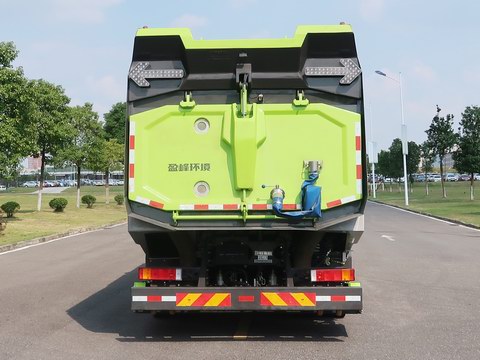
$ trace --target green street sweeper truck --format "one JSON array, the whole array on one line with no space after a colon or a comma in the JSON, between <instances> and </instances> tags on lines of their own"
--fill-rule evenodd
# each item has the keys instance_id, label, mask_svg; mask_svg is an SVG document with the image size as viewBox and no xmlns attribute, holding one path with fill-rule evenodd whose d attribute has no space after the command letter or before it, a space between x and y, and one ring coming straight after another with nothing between
<instances>
[{"instance_id":1,"label":"green street sweeper truck","mask_svg":"<svg viewBox=\"0 0 480 360\"><path fill-rule=\"evenodd\" d=\"M353 246L363 233L363 215L366 199L365 133L362 76L352 30L348 24L331 26L299 26L292 38L236 40L195 40L188 29L141 28L136 32L132 61L128 76L127 146L126 159L128 230L134 240L145 251L145 265L138 268L138 279L131 289L132 310L145 312L212 311L307 311L333 314L338 317L362 311L362 288L356 277L351 258Z\"/></svg>"}]
</instances>

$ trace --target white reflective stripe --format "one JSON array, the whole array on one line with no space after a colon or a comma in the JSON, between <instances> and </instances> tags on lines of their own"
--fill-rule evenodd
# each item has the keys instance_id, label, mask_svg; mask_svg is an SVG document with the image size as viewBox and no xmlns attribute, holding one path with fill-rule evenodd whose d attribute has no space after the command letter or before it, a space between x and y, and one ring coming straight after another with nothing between
<instances>
[{"instance_id":1,"label":"white reflective stripe","mask_svg":"<svg viewBox=\"0 0 480 360\"><path fill-rule=\"evenodd\" d=\"M208 207L209 210L223 210L223 205L221 204L209 204Z\"/></svg>"},{"instance_id":2,"label":"white reflective stripe","mask_svg":"<svg viewBox=\"0 0 480 360\"><path fill-rule=\"evenodd\" d=\"M135 150L131 149L129 151L129 164L134 164L135 162Z\"/></svg>"},{"instance_id":3,"label":"white reflective stripe","mask_svg":"<svg viewBox=\"0 0 480 360\"><path fill-rule=\"evenodd\" d=\"M135 123L134 121L130 121L130 125L129 127L130 131L129 134L131 135L135 135Z\"/></svg>"},{"instance_id":4,"label":"white reflective stripe","mask_svg":"<svg viewBox=\"0 0 480 360\"><path fill-rule=\"evenodd\" d=\"M129 184L129 192L133 192L135 191L134 180L133 178L129 178L128 180Z\"/></svg>"},{"instance_id":5,"label":"white reflective stripe","mask_svg":"<svg viewBox=\"0 0 480 360\"><path fill-rule=\"evenodd\" d=\"M349 295L351 296L346 295L348 296L345 296L345 301L361 301L361 296L355 296Z\"/></svg>"},{"instance_id":6,"label":"white reflective stripe","mask_svg":"<svg viewBox=\"0 0 480 360\"><path fill-rule=\"evenodd\" d=\"M182 280L182 269L176 269L176 278L174 279L178 280Z\"/></svg>"},{"instance_id":7,"label":"white reflective stripe","mask_svg":"<svg viewBox=\"0 0 480 360\"><path fill-rule=\"evenodd\" d=\"M267 204L267 209L269 209L269 210L273 209L272 204Z\"/></svg>"},{"instance_id":8,"label":"white reflective stripe","mask_svg":"<svg viewBox=\"0 0 480 360\"><path fill-rule=\"evenodd\" d=\"M147 296L133 296L132 299L133 302L147 302Z\"/></svg>"},{"instance_id":9,"label":"white reflective stripe","mask_svg":"<svg viewBox=\"0 0 480 360\"><path fill-rule=\"evenodd\" d=\"M357 150L356 153L356 165L361 165L362 161L362 155L361 151Z\"/></svg>"},{"instance_id":10,"label":"white reflective stripe","mask_svg":"<svg viewBox=\"0 0 480 360\"><path fill-rule=\"evenodd\" d=\"M176 296L163 296L161 297L162 301L163 302L176 302Z\"/></svg>"},{"instance_id":11,"label":"white reflective stripe","mask_svg":"<svg viewBox=\"0 0 480 360\"><path fill-rule=\"evenodd\" d=\"M253 208L253 204L248 204L247 207L248 210L252 210Z\"/></svg>"},{"instance_id":12,"label":"white reflective stripe","mask_svg":"<svg viewBox=\"0 0 480 360\"><path fill-rule=\"evenodd\" d=\"M342 198L341 200L342 204L343 204L355 201L356 199L357 198L353 195L351 196Z\"/></svg>"},{"instance_id":13,"label":"white reflective stripe","mask_svg":"<svg viewBox=\"0 0 480 360\"><path fill-rule=\"evenodd\" d=\"M179 204L179 209L182 210L194 210L194 205L192 204L181 204L180 206Z\"/></svg>"},{"instance_id":14,"label":"white reflective stripe","mask_svg":"<svg viewBox=\"0 0 480 360\"><path fill-rule=\"evenodd\" d=\"M357 181L357 194L362 194L362 180L360 179L355 180Z\"/></svg>"},{"instance_id":15,"label":"white reflective stripe","mask_svg":"<svg viewBox=\"0 0 480 360\"><path fill-rule=\"evenodd\" d=\"M319 302L319 301L322 302L330 302L331 300L331 296L318 296L317 294L316 299L316 301Z\"/></svg>"},{"instance_id":16,"label":"white reflective stripe","mask_svg":"<svg viewBox=\"0 0 480 360\"><path fill-rule=\"evenodd\" d=\"M356 122L358 123L355 123L355 135L357 136L361 136L361 126L360 122Z\"/></svg>"},{"instance_id":17,"label":"white reflective stripe","mask_svg":"<svg viewBox=\"0 0 480 360\"><path fill-rule=\"evenodd\" d=\"M316 282L317 281L316 276L316 270L311 270L311 280L312 282Z\"/></svg>"},{"instance_id":18,"label":"white reflective stripe","mask_svg":"<svg viewBox=\"0 0 480 360\"><path fill-rule=\"evenodd\" d=\"M138 202L149 205L150 201L151 200L138 196L135 198L136 203L137 202Z\"/></svg>"}]
</instances>

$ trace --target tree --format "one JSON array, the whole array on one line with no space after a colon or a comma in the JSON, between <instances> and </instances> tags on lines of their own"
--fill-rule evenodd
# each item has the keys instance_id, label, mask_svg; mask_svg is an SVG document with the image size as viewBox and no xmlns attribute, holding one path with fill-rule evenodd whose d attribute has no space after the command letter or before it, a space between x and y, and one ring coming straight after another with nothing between
<instances>
[{"instance_id":1,"label":"tree","mask_svg":"<svg viewBox=\"0 0 480 360\"><path fill-rule=\"evenodd\" d=\"M420 146L421 157L422 163L422 170L425 176L425 186L426 194L428 197L429 193L428 172L432 171L433 167L433 163L435 159L435 156L431 145L428 141L424 141Z\"/></svg>"},{"instance_id":2,"label":"tree","mask_svg":"<svg viewBox=\"0 0 480 360\"><path fill-rule=\"evenodd\" d=\"M105 122L104 127L106 138L108 140L112 139L116 139L119 144L125 144L125 133L126 111L126 102L119 102L114 104L111 109L108 113L104 114L104 118Z\"/></svg>"},{"instance_id":3,"label":"tree","mask_svg":"<svg viewBox=\"0 0 480 360\"><path fill-rule=\"evenodd\" d=\"M408 154L406 158L407 160L407 172L409 175L409 180L412 185L413 185L413 181L414 179L413 174L417 173L421 155L420 146L413 141L409 141L408 144ZM411 192L413 192L413 186L410 187Z\"/></svg>"},{"instance_id":4,"label":"tree","mask_svg":"<svg viewBox=\"0 0 480 360\"><path fill-rule=\"evenodd\" d=\"M5 178L12 178L18 170L20 160L28 155L30 150L30 138L29 127L31 104L28 89L28 82L23 73L22 68L13 68L12 63L16 58L18 54L15 45L11 42L0 42L0 150L0 177Z\"/></svg>"},{"instance_id":5,"label":"tree","mask_svg":"<svg viewBox=\"0 0 480 360\"><path fill-rule=\"evenodd\" d=\"M69 140L65 147L59 150L57 156L56 163L69 163L75 165L77 170L77 192L76 207L80 208L80 191L81 181L80 183L81 170L89 158L94 148L101 145L102 133L102 127L98 120L98 114L93 109L93 104L86 103L82 106L76 106L69 109L67 122L70 124L71 131Z\"/></svg>"},{"instance_id":6,"label":"tree","mask_svg":"<svg viewBox=\"0 0 480 360\"><path fill-rule=\"evenodd\" d=\"M64 89L41 79L29 81L29 91L32 98L33 109L30 115L32 120L29 128L33 141L33 149L32 154L38 154L41 158L40 181L40 186L38 194L38 198L37 211L41 210L42 193L46 162L52 158L67 142L71 138L72 130L70 124L67 120L69 98L64 93Z\"/></svg>"},{"instance_id":7,"label":"tree","mask_svg":"<svg viewBox=\"0 0 480 360\"><path fill-rule=\"evenodd\" d=\"M392 175L390 159L390 152L387 150L381 150L378 155L377 171L385 177L391 178L393 177ZM390 193L392 190L391 181L390 183Z\"/></svg>"},{"instance_id":8,"label":"tree","mask_svg":"<svg viewBox=\"0 0 480 360\"><path fill-rule=\"evenodd\" d=\"M391 146L389 147L390 157L389 159L390 163L390 168L391 176L395 178L399 178L403 176L403 161L402 142L399 138L395 138L392 142Z\"/></svg>"},{"instance_id":9,"label":"tree","mask_svg":"<svg viewBox=\"0 0 480 360\"><path fill-rule=\"evenodd\" d=\"M470 200L474 200L474 172L480 172L480 107L473 106L471 107L466 107L465 111L462 114L458 135L458 148L453 154L453 158L455 162L455 168L461 172L469 173L471 177L470 186Z\"/></svg>"},{"instance_id":10,"label":"tree","mask_svg":"<svg viewBox=\"0 0 480 360\"><path fill-rule=\"evenodd\" d=\"M444 172L443 166L445 155L450 152L455 143L456 143L457 137L453 129L453 115L449 114L445 117L440 117L439 114L441 109L437 107L437 113L432 120L432 122L428 130L426 130L428 141L432 147L433 154L439 157L440 163L441 182L443 198L447 197L444 181L443 170Z\"/></svg>"},{"instance_id":11,"label":"tree","mask_svg":"<svg viewBox=\"0 0 480 360\"><path fill-rule=\"evenodd\" d=\"M102 140L101 145L97 146L93 149L89 160L88 167L94 171L100 171L105 173L105 178L106 204L109 204L109 184L110 172L114 170L123 168L124 154L124 144L118 143L117 139L111 139L109 140Z\"/></svg>"}]
</instances>

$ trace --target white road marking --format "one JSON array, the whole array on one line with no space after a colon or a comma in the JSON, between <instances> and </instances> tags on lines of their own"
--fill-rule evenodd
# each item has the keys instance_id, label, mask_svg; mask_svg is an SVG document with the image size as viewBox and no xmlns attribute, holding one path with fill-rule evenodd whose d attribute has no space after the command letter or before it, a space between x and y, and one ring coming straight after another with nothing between
<instances>
[{"instance_id":1,"label":"white road marking","mask_svg":"<svg viewBox=\"0 0 480 360\"><path fill-rule=\"evenodd\" d=\"M47 244L61 240L62 240L82 235L100 231L105 230L107 229L107 228L99 228L101 229L97 229L78 233L46 241L34 244L3 252L0 253L0 256L7 254L25 250L34 247ZM118 224L116 224L108 227L109 229L126 224L126 222Z\"/></svg>"},{"instance_id":2,"label":"white road marking","mask_svg":"<svg viewBox=\"0 0 480 360\"><path fill-rule=\"evenodd\" d=\"M424 217L433 220L451 225L455 225L470 230L479 232L480 230L480 229L478 229L467 226L449 221L437 218L423 214L421 214L405 209L404 209L389 205L380 203L373 201L368 201L371 203L375 203L373 204L388 207L393 209L422 217Z\"/></svg>"},{"instance_id":3,"label":"white road marking","mask_svg":"<svg viewBox=\"0 0 480 360\"><path fill-rule=\"evenodd\" d=\"M380 237L385 238L390 241L394 242L396 240L392 237L394 236L387 235L383 235Z\"/></svg>"}]
</instances>

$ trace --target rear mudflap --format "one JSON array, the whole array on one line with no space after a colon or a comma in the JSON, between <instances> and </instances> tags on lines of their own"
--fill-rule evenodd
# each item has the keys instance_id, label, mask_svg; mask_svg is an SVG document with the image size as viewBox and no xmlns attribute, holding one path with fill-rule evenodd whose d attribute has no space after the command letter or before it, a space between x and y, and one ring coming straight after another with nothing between
<instances>
[{"instance_id":1,"label":"rear mudflap","mask_svg":"<svg viewBox=\"0 0 480 360\"><path fill-rule=\"evenodd\" d=\"M347 313L360 313L362 309L362 290L361 286L351 287L343 287L306 287L284 288L277 287L266 288L242 288L210 287L206 288L190 287L132 287L132 310L137 311L243 311L280 311L284 310L289 311L336 311L340 310Z\"/></svg>"}]
</instances>

